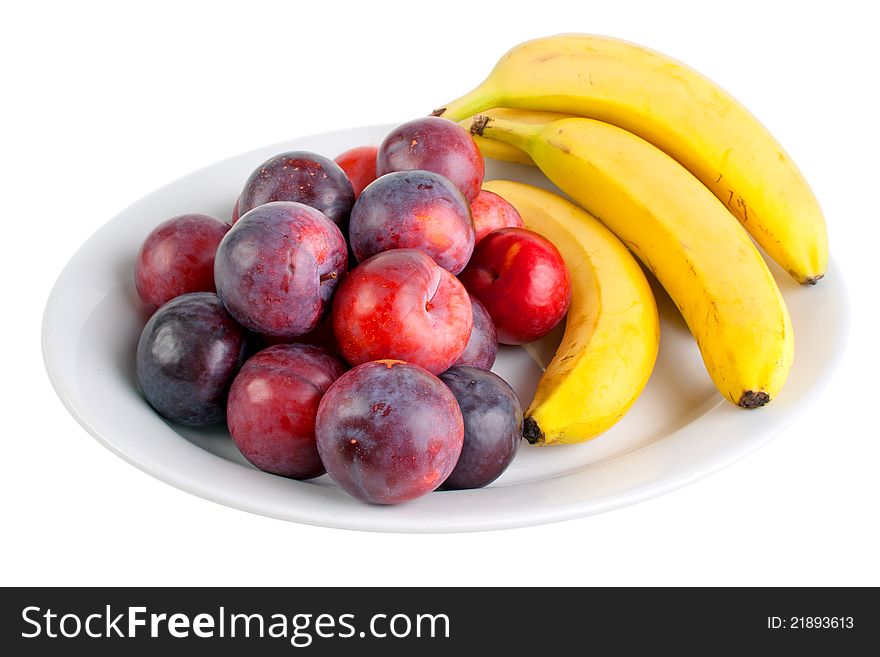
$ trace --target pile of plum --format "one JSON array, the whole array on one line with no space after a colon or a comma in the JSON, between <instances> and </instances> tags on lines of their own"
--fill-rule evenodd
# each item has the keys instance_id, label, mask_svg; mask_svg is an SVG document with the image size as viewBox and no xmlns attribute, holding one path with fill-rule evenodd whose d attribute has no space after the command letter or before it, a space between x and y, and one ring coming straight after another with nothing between
<instances>
[{"instance_id":1,"label":"pile of plum","mask_svg":"<svg viewBox=\"0 0 880 657\"><path fill-rule=\"evenodd\" d=\"M454 122L429 116L399 126L378 146L361 146L339 155L335 161L310 152L285 152L265 161L248 178L233 210L232 225L207 215L188 214L166 220L146 237L134 265L137 292L150 315L137 347L137 384L151 407L170 421L196 426L226 421L234 443L249 462L268 473L298 479L309 479L325 472L347 492L367 502L392 505L436 490L483 487L498 477L513 460L521 437L523 413L513 389L492 371L499 343L522 344L546 335L564 316L570 300L571 280L557 249L541 236L524 228L518 212L499 196L483 190L484 161L471 136Z\"/></svg>"}]
</instances>

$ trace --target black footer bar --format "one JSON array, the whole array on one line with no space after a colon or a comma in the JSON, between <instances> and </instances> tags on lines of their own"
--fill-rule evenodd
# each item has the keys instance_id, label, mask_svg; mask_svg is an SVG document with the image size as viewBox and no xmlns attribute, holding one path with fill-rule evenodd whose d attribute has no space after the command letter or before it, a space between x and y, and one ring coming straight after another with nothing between
<instances>
[{"instance_id":1,"label":"black footer bar","mask_svg":"<svg viewBox=\"0 0 880 657\"><path fill-rule=\"evenodd\" d=\"M811 588L664 588L138 588L8 588L2 590L2 644L5 654L61 654L65 650L83 650L93 656L123 654L130 646L161 650L161 655L193 654L193 650L210 650L212 655L290 654L333 655L380 650L385 655L448 655L455 650L489 650L498 655L611 649L612 654L628 654L636 650L666 650L674 654L717 654L737 649L799 650L804 654L853 654L877 643L880 610L875 589Z\"/></svg>"}]
</instances>

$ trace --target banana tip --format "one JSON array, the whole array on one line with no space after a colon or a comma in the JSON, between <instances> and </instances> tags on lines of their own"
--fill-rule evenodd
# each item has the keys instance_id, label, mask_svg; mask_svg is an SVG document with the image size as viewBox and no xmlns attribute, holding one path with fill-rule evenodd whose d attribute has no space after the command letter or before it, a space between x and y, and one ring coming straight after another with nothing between
<instances>
[{"instance_id":1,"label":"banana tip","mask_svg":"<svg viewBox=\"0 0 880 657\"><path fill-rule=\"evenodd\" d=\"M806 285L813 286L817 284L819 280L823 278L825 274L820 274L810 278L805 279L802 284Z\"/></svg>"},{"instance_id":2,"label":"banana tip","mask_svg":"<svg viewBox=\"0 0 880 657\"><path fill-rule=\"evenodd\" d=\"M528 443L533 445L538 444L544 441L544 434L533 417L525 417L523 425L523 437Z\"/></svg>"},{"instance_id":3,"label":"banana tip","mask_svg":"<svg viewBox=\"0 0 880 657\"><path fill-rule=\"evenodd\" d=\"M445 113L446 109L445 107L442 107L437 109L433 110L430 116L441 116Z\"/></svg>"},{"instance_id":4,"label":"banana tip","mask_svg":"<svg viewBox=\"0 0 880 657\"><path fill-rule=\"evenodd\" d=\"M746 391L741 395L738 404L741 408L752 409L766 405L770 400L770 396L766 392L760 391Z\"/></svg>"}]
</instances>

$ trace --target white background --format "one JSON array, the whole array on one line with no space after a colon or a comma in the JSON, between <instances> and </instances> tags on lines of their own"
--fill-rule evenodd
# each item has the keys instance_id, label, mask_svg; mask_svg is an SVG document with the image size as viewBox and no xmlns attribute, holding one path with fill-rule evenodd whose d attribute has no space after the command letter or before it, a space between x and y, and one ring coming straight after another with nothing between
<instances>
[{"instance_id":1,"label":"white background","mask_svg":"<svg viewBox=\"0 0 880 657\"><path fill-rule=\"evenodd\" d=\"M880 442L878 423L878 209L877 40L865 3L739 2L731 4L663 2L408 2L263 2L41 3L5 3L2 10L0 131L2 360L0 364L0 438L2 442L0 584L393 585L880 584L878 525ZM75 249L116 212L167 181L239 152L299 135L417 117L476 85L506 49L525 39L563 31L599 32L643 43L687 62L730 90L772 130L805 172L827 212L833 254L846 276L854 311L848 354L819 404L766 447L726 470L670 495L602 515L549 526L467 535L384 535L299 526L222 507L167 486L127 464L94 441L69 415L50 387L40 354L40 317L52 284Z\"/></svg>"}]
</instances>

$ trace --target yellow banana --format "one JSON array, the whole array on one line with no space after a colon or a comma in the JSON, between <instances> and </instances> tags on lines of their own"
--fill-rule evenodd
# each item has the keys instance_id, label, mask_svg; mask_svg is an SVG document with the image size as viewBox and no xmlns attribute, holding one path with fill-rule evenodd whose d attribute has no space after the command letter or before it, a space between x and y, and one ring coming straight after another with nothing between
<instances>
[{"instance_id":1,"label":"yellow banana","mask_svg":"<svg viewBox=\"0 0 880 657\"><path fill-rule=\"evenodd\" d=\"M494 107L504 107L556 111L597 119L623 128L647 140L676 159L707 186L741 222L763 249L799 282L813 284L825 274L828 256L827 237L823 214L807 182L777 141L743 106L707 78L669 57L636 45L606 37L586 35L562 35L529 41L513 48L498 63L487 79L470 93L434 112L456 121Z\"/></svg>"},{"instance_id":2,"label":"yellow banana","mask_svg":"<svg viewBox=\"0 0 880 657\"><path fill-rule=\"evenodd\" d=\"M594 217L556 194L522 183L498 180L484 183L483 188L500 195L517 209L528 228L543 235L557 246L571 274L572 296L562 342L540 381L533 401L526 412L524 433L529 442L540 444L573 443L591 439L608 429L628 411L647 383L656 359L659 342L658 314L653 294L642 270L623 244Z\"/></svg>"},{"instance_id":3,"label":"yellow banana","mask_svg":"<svg viewBox=\"0 0 880 657\"><path fill-rule=\"evenodd\" d=\"M530 157L521 150L509 144L484 138L478 135L474 135L474 139L483 155L492 159L533 166L535 166ZM540 124L563 118L568 118L573 115L555 112L502 108L494 108L479 113L490 117L510 119L522 122ZM468 117L458 122L463 127L469 130L472 123L472 117Z\"/></svg>"},{"instance_id":4,"label":"yellow banana","mask_svg":"<svg viewBox=\"0 0 880 657\"><path fill-rule=\"evenodd\" d=\"M676 303L697 342L709 374L719 390L734 403L748 409L770 402L784 384L793 359L794 345L790 316L774 279L748 235L718 199L676 161L641 138L610 124L584 118L565 119L540 126L476 117L473 128L485 136L510 143L528 152L543 173L556 185L610 228L651 270Z\"/></svg>"}]
</instances>

